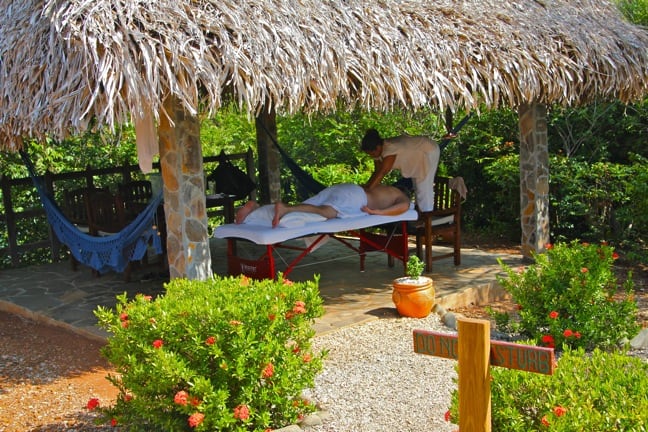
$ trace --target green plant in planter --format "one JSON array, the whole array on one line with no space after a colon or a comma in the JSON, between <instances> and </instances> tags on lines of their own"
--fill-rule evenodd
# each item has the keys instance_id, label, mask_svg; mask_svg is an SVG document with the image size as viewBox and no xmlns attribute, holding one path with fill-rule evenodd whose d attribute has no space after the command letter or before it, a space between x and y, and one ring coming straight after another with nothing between
<instances>
[{"instance_id":1,"label":"green plant in planter","mask_svg":"<svg viewBox=\"0 0 648 432\"><path fill-rule=\"evenodd\" d=\"M413 254L409 256L406 267L406 276L411 278L416 279L421 276L423 272L425 267L425 263L416 255Z\"/></svg>"},{"instance_id":2,"label":"green plant in planter","mask_svg":"<svg viewBox=\"0 0 648 432\"><path fill-rule=\"evenodd\" d=\"M520 326L522 333L542 345L560 349L564 346L589 350L596 348L613 349L636 335L640 329L637 320L637 306L633 298L634 288L630 272L623 286L619 286L613 268L614 261L618 256L611 247L605 244L590 244L573 241L569 243L559 243L547 246L547 252L534 255L535 263L526 268L513 269L499 261L508 276L497 279L519 305Z\"/></svg>"},{"instance_id":3,"label":"green plant in planter","mask_svg":"<svg viewBox=\"0 0 648 432\"><path fill-rule=\"evenodd\" d=\"M321 370L325 352L312 352L313 320L324 313L316 281L294 283L280 279L257 281L241 278L216 278L206 281L173 280L167 284L165 294L153 300L140 294L130 301L125 295L119 296L115 310L98 307L95 312L101 326L112 334L102 353L114 366L118 374L107 377L121 391L114 406L101 408L105 419L128 430L263 431L293 424L304 415L315 410L314 406L301 397L303 390L314 385L314 378Z\"/></svg>"}]
</instances>

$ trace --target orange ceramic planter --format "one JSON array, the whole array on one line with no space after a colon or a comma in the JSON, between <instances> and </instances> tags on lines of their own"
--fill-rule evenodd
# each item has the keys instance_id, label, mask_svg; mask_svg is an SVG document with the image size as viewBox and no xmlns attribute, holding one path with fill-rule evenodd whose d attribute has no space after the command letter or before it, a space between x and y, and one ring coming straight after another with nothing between
<instances>
[{"instance_id":1,"label":"orange ceramic planter","mask_svg":"<svg viewBox=\"0 0 648 432\"><path fill-rule=\"evenodd\" d=\"M434 305L434 299L435 293L432 279L428 277L422 276L416 279L408 277L397 278L393 282L393 286L392 299L400 315L408 317L419 318L423 318L429 315Z\"/></svg>"}]
</instances>

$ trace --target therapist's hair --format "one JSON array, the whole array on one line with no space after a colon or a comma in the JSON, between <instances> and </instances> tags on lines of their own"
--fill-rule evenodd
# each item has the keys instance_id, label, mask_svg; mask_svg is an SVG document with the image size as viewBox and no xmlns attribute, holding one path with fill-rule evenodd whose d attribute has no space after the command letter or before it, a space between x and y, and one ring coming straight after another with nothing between
<instances>
[{"instance_id":1,"label":"therapist's hair","mask_svg":"<svg viewBox=\"0 0 648 432\"><path fill-rule=\"evenodd\" d=\"M383 144L383 140L380 136L379 132L375 129L371 128L373 129L368 129L363 138L361 144L361 150L366 152L367 151L371 151L375 150L378 146Z\"/></svg>"}]
</instances>

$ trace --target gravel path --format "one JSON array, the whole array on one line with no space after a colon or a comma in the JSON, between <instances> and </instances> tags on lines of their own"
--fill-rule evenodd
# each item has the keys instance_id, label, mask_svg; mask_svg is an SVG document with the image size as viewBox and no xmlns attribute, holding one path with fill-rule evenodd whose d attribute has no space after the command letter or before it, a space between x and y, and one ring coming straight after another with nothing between
<instances>
[{"instance_id":1,"label":"gravel path","mask_svg":"<svg viewBox=\"0 0 648 432\"><path fill-rule=\"evenodd\" d=\"M456 376L455 361L413 353L413 329L448 332L453 331L442 324L438 315L433 313L423 319L399 318L384 318L345 328L314 338L314 347L330 350L323 373L317 377L315 387L306 395L327 410L329 415L320 426L313 426L310 430L316 432L417 432L425 430L441 432L457 431L457 426L445 421L443 416L450 406L451 394L456 385L453 381Z\"/></svg>"}]
</instances>

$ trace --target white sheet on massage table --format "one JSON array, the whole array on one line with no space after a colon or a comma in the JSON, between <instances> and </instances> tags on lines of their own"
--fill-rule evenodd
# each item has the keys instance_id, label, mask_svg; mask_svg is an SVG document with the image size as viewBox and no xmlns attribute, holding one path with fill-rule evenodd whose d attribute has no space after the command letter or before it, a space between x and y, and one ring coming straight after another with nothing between
<instances>
[{"instance_id":1,"label":"white sheet on massage table","mask_svg":"<svg viewBox=\"0 0 648 432\"><path fill-rule=\"evenodd\" d=\"M270 245L293 239L320 234L331 234L376 226L388 223L404 221L413 221L418 219L418 214L415 210L411 209L404 213L396 216L361 215L356 217L342 218L334 218L321 222L309 223L300 227L290 228L280 227L274 228L265 226L248 224L226 224L217 227L214 232L214 238L236 238L249 240L257 244Z\"/></svg>"}]
</instances>

